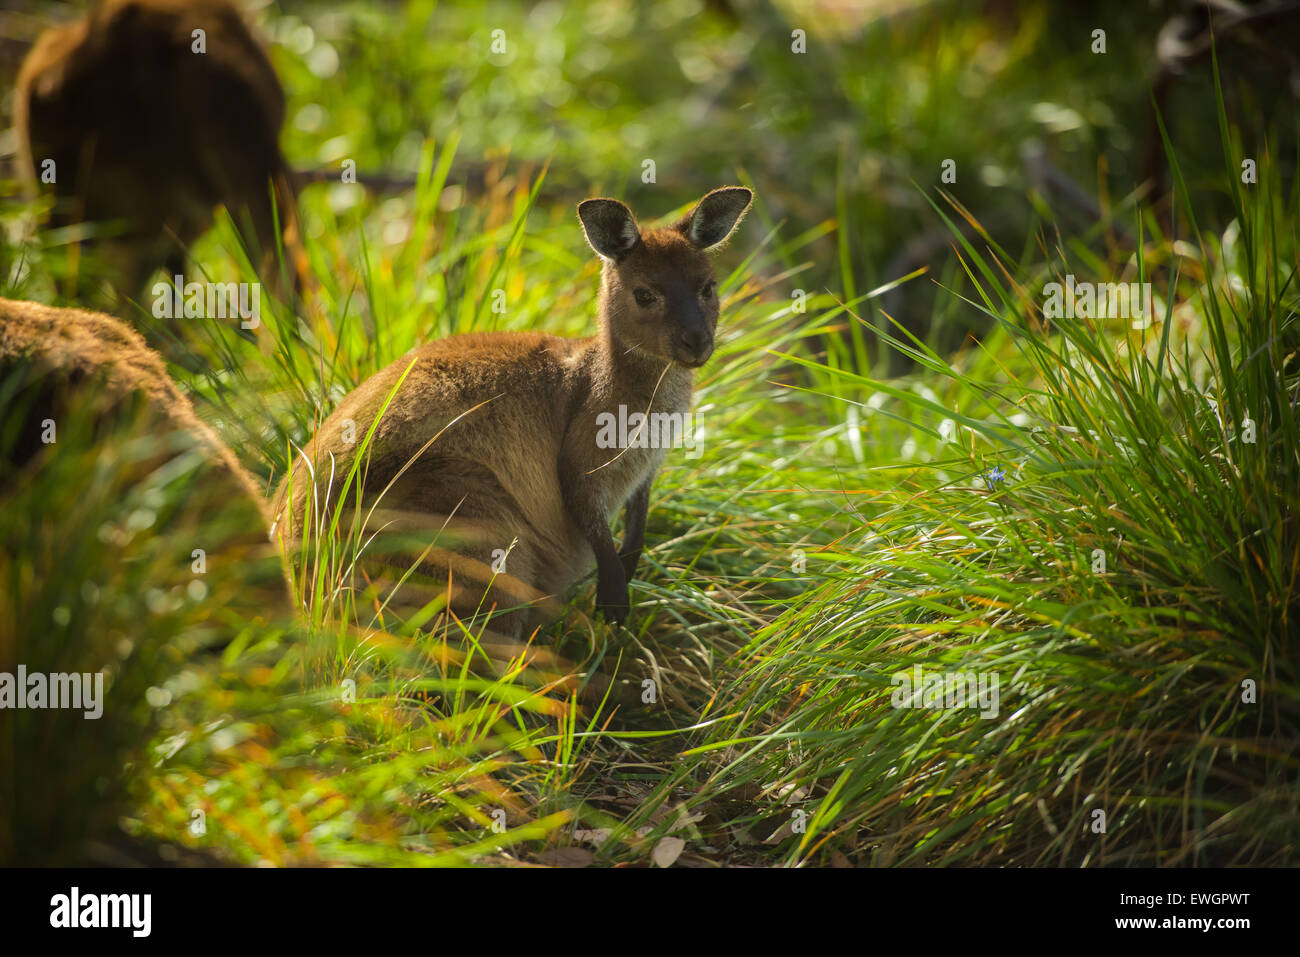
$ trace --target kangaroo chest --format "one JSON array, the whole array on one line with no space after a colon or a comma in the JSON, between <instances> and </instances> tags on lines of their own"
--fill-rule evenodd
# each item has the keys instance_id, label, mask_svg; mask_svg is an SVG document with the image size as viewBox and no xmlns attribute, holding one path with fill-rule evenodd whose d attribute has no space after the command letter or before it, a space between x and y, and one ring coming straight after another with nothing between
<instances>
[{"instance_id":1,"label":"kangaroo chest","mask_svg":"<svg viewBox=\"0 0 1300 957\"><path fill-rule=\"evenodd\" d=\"M603 409L595 415L593 477L606 488L605 502L608 512L618 509L638 487L652 477L673 449L695 449L695 425L687 396L657 402L652 406L630 406L623 402Z\"/></svg>"}]
</instances>

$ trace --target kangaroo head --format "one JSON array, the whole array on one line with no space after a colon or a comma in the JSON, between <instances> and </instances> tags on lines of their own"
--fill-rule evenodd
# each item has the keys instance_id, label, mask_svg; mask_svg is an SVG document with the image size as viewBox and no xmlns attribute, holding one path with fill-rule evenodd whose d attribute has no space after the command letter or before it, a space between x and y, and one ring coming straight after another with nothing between
<instances>
[{"instance_id":1,"label":"kangaroo head","mask_svg":"<svg viewBox=\"0 0 1300 957\"><path fill-rule=\"evenodd\" d=\"M641 231L628 207L614 199L587 199L577 209L589 244L604 261L599 318L615 349L628 350L694 369L704 364L713 351L719 304L712 264L705 252L720 245L729 237L751 204L752 192L744 187L725 187L711 191L681 220L669 227Z\"/></svg>"}]
</instances>

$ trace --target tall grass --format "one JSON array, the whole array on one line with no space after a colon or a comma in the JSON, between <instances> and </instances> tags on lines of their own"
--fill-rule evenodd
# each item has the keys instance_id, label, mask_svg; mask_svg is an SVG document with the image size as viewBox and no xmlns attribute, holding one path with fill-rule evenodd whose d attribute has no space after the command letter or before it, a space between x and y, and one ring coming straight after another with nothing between
<instances>
[{"instance_id":1,"label":"tall grass","mask_svg":"<svg viewBox=\"0 0 1300 957\"><path fill-rule=\"evenodd\" d=\"M127 810L129 782L154 760L146 745L152 735L175 729L166 703L198 686L198 662L222 647L280 645L286 633L283 571L266 541L261 508L228 477L223 478L188 437L159 430L159 417L140 405L125 404L106 416L96 382L89 382L66 411L52 412L45 369L6 356L0 384L0 672L36 674L103 675L97 715L83 699L81 709L20 708L11 699L0 713L0 860L13 864L119 863L123 857L117 818ZM54 414L52 440L29 455L33 435L46 414Z\"/></svg>"},{"instance_id":2,"label":"tall grass","mask_svg":"<svg viewBox=\"0 0 1300 957\"><path fill-rule=\"evenodd\" d=\"M1175 155L1169 152L1192 242L1154 235L1125 268L1138 283L1164 276L1155 323L1136 331L1126 320L1044 319L1040 288L1078 268L1065 259L1021 268L955 234L970 294L963 301L998 324L995 335L948 361L904 333L883 336L923 370L910 381L888 382L789 355L845 403L892 424L876 433L911 449L913 461L866 481L883 485L850 532L823 545L824 570L739 652L737 669L710 710L696 754L703 804L731 793L749 802L738 822L775 833L787 863L825 861L840 853L871 864L1189 865L1276 864L1293 860L1300 824L1295 778L1300 697L1295 651L1300 634L1300 455L1295 193L1285 194L1273 162L1259 184L1243 190L1221 100L1220 118L1235 218L1221 237L1199 231ZM1000 678L1001 706L993 718L963 707L898 708L893 678L919 665L927 673L970 672Z\"/></svg>"}]
</instances>

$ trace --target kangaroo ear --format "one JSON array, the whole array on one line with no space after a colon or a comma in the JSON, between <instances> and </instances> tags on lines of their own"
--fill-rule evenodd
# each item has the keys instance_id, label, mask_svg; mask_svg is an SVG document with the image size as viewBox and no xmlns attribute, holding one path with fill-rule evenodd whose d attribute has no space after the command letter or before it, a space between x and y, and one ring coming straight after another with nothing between
<instances>
[{"instance_id":1,"label":"kangaroo ear","mask_svg":"<svg viewBox=\"0 0 1300 957\"><path fill-rule=\"evenodd\" d=\"M702 249L710 249L724 242L731 234L749 208L753 197L751 190L743 187L723 187L712 191L702 198L693 211L677 224L677 228L692 243Z\"/></svg>"},{"instance_id":2,"label":"kangaroo ear","mask_svg":"<svg viewBox=\"0 0 1300 957\"><path fill-rule=\"evenodd\" d=\"M641 242L640 231L630 210L622 203L614 199L596 198L586 200L579 204L578 213L587 240L592 249L603 259L613 262L619 261Z\"/></svg>"}]
</instances>

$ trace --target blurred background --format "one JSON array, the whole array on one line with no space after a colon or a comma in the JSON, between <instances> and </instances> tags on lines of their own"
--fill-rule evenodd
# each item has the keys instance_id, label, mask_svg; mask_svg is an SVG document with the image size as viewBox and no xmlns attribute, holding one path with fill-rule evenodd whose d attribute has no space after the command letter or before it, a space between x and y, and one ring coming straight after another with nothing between
<instances>
[{"instance_id":1,"label":"blurred background","mask_svg":"<svg viewBox=\"0 0 1300 957\"><path fill-rule=\"evenodd\" d=\"M582 0L533 4L254 2L245 5L270 50L290 103L281 144L292 166L332 172L350 158L363 176L416 177L424 143L459 137L455 166L440 207L451 210L483 189L485 167L495 183L531 177L549 163L542 214L569 217L574 203L587 195L614 194L638 209L665 213L714 186L743 179L758 191L761 222L801 232L833 219L840 228L814 245L813 267L799 281L809 289L835 288L850 298L927 266L927 275L864 307L874 323L882 308L940 347L953 348L975 329L950 302L936 306L932 280L960 284L946 229L930 208L923 189L941 185L1001 244L1017 249L1044 219L1086 238L1100 259L1128 256L1138 200L1168 215L1166 169L1152 105L1158 103L1209 226L1229 208L1205 183L1219 165L1207 22L1215 15L1227 106L1260 136L1274 128L1273 161L1293 169L1300 13L1292 3L1235 4L1152 0L1129 2L754 0ZM86 5L38 0L6 0L0 19L0 50L7 91L27 46L43 27L78 15ZM377 206L376 242L394 246L410 237L415 210L409 190L371 193L322 186L333 214L367 201ZM328 226L307 201L307 233L318 237ZM13 154L10 133L0 153ZM8 93L0 111L13 115Z\"/></svg>"}]
</instances>

